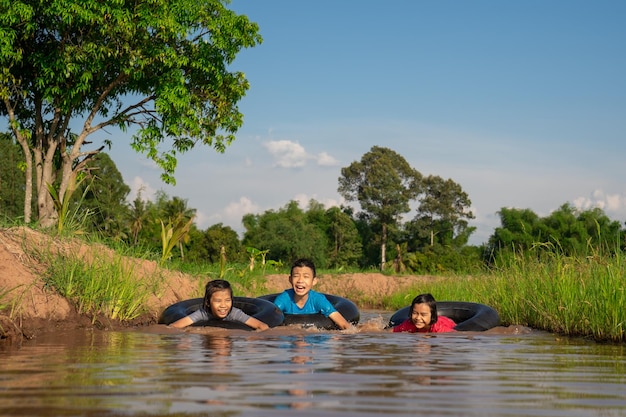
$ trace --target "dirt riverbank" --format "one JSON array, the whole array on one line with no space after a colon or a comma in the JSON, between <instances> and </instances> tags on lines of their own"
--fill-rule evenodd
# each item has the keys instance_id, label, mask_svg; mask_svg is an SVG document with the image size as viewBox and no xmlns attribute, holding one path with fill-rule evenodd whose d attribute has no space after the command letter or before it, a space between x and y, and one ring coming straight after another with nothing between
<instances>
[{"instance_id":1,"label":"dirt riverbank","mask_svg":"<svg viewBox=\"0 0 626 417\"><path fill-rule=\"evenodd\" d=\"M28 228L0 229L0 295L5 294L0 301L10 306L0 313L0 344L34 337L41 332L62 328L88 328L111 329L155 324L164 308L178 301L199 296L198 278L178 272L161 269L156 262L130 258L126 259L137 278L157 276L162 280L161 292L150 297L148 312L130 323L122 323L99 317L95 319L77 314L75 308L64 298L45 286L41 276L46 267L29 255L33 250L56 252L64 254L77 253L84 259L89 260L95 256L114 255L111 250L101 245L89 245L78 240L72 241L53 239L46 235ZM400 291L415 284L436 278L429 276L388 276L378 273L351 273L335 275L321 275L316 290L334 294L354 300L362 308L378 308L377 303L381 295ZM257 289L257 294L280 292L288 286L288 276L282 275L267 275L264 287ZM248 296L252 295L239 292L235 295Z\"/></svg>"}]
</instances>

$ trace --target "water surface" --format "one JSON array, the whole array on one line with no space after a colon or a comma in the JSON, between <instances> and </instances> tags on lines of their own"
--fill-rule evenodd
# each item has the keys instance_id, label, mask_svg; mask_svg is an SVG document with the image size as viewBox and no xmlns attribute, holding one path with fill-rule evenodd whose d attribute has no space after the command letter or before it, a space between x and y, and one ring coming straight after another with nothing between
<instances>
[{"instance_id":1,"label":"water surface","mask_svg":"<svg viewBox=\"0 0 626 417\"><path fill-rule=\"evenodd\" d=\"M299 414L305 416L591 416L626 416L626 359L623 345L598 344L590 341L560 337L542 332L519 334L510 331L427 335L399 334L364 329L355 333L280 328L261 333L218 329L198 329L183 332L157 327L147 331L106 332L86 331L44 336L26 343L20 348L0 352L0 416L100 416L128 415L165 416L275 416Z\"/></svg>"}]
</instances>

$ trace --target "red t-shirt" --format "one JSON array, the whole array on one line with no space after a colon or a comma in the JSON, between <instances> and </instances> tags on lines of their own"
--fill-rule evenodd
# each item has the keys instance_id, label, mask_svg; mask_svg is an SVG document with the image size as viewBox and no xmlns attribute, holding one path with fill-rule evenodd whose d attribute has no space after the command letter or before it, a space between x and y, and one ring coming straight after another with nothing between
<instances>
[{"instance_id":1,"label":"red t-shirt","mask_svg":"<svg viewBox=\"0 0 626 417\"><path fill-rule=\"evenodd\" d=\"M406 332L415 333L415 332L426 333L427 332L432 333L453 332L456 325L454 321L444 316L439 316L437 322L430 326L430 330L420 329L418 330L411 320L412 319L407 319L403 322L398 325L393 327L393 332Z\"/></svg>"}]
</instances>

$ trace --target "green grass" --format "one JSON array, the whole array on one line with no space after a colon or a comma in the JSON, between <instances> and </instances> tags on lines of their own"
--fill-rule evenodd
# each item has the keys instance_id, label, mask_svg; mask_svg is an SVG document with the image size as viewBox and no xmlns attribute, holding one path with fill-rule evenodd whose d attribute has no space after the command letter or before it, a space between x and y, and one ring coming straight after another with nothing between
<instances>
[{"instance_id":1,"label":"green grass","mask_svg":"<svg viewBox=\"0 0 626 417\"><path fill-rule=\"evenodd\" d=\"M626 323L626 268L622 256L567 257L558 254L544 253L528 253L514 258L492 272L470 277L451 277L436 279L402 293L383 297L383 307L393 310L408 305L416 294L428 292L434 295L437 300L478 302L489 305L498 311L503 325L517 324L566 335L588 337L602 341L625 342L626 338L624 330Z\"/></svg>"},{"instance_id":2,"label":"green grass","mask_svg":"<svg viewBox=\"0 0 626 417\"><path fill-rule=\"evenodd\" d=\"M70 257L54 256L49 259L47 270L44 277L44 282L75 305L79 313L91 316L94 321L101 315L113 319L125 321L134 319L147 311L147 301L151 294L158 293L160 283L157 276L141 280L135 277L133 264L120 255L115 255L112 260L109 256L90 260L89 264L79 257Z\"/></svg>"},{"instance_id":3,"label":"green grass","mask_svg":"<svg viewBox=\"0 0 626 417\"><path fill-rule=\"evenodd\" d=\"M490 271L473 275L450 275L434 278L399 293L385 295L376 300L381 308L392 311L408 305L416 294L430 292L439 301L470 301L489 305L498 311L503 325L521 325L566 335L587 337L601 341L625 342L626 320L626 265L622 254L571 257L540 247L505 258ZM40 247L30 250L30 254L46 265L45 282L71 301L81 313L89 315L95 319L99 315L121 320L132 320L148 310L147 300L151 294L159 294L163 279L157 271L153 277L137 280L129 256L137 258L136 249L122 247L114 247L116 255L93 259L88 264L81 257L60 254L50 248ZM259 296L262 291L266 274L289 274L289 266L262 265L257 262L252 268L246 263L221 265L180 263L172 261L164 265L171 270L177 270L198 278L197 296L203 296L205 283L211 279L221 278L230 281L237 295ZM8 293L17 289L0 289L0 310L19 310L19 302L8 302ZM352 299L357 305L371 304L373 300L360 299L356 293ZM348 271L319 270L317 275L344 273ZM154 260L153 255L144 253L147 258Z\"/></svg>"}]
</instances>

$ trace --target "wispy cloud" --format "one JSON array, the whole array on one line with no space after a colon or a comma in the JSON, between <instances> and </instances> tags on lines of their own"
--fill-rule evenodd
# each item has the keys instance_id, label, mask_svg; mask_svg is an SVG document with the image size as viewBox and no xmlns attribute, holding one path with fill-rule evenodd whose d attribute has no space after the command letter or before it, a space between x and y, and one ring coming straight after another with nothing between
<instances>
[{"instance_id":1,"label":"wispy cloud","mask_svg":"<svg viewBox=\"0 0 626 417\"><path fill-rule=\"evenodd\" d=\"M614 214L625 214L622 212L626 212L626 196L618 194L606 194L602 189L597 189L592 192L591 197L579 197L573 201L573 205L577 208L583 210L591 209L596 207L601 209L609 215Z\"/></svg>"},{"instance_id":2,"label":"wispy cloud","mask_svg":"<svg viewBox=\"0 0 626 417\"><path fill-rule=\"evenodd\" d=\"M274 159L274 165L283 168L300 168L305 166L309 160L313 161L320 166L337 166L340 162L327 152L322 152L316 155L308 153L304 147L300 143L287 140L267 141L262 145L267 149Z\"/></svg>"},{"instance_id":3,"label":"wispy cloud","mask_svg":"<svg viewBox=\"0 0 626 417\"><path fill-rule=\"evenodd\" d=\"M337 166L339 165L339 161L326 152L323 152L318 154L316 158L317 162L318 165L323 166Z\"/></svg>"}]
</instances>

